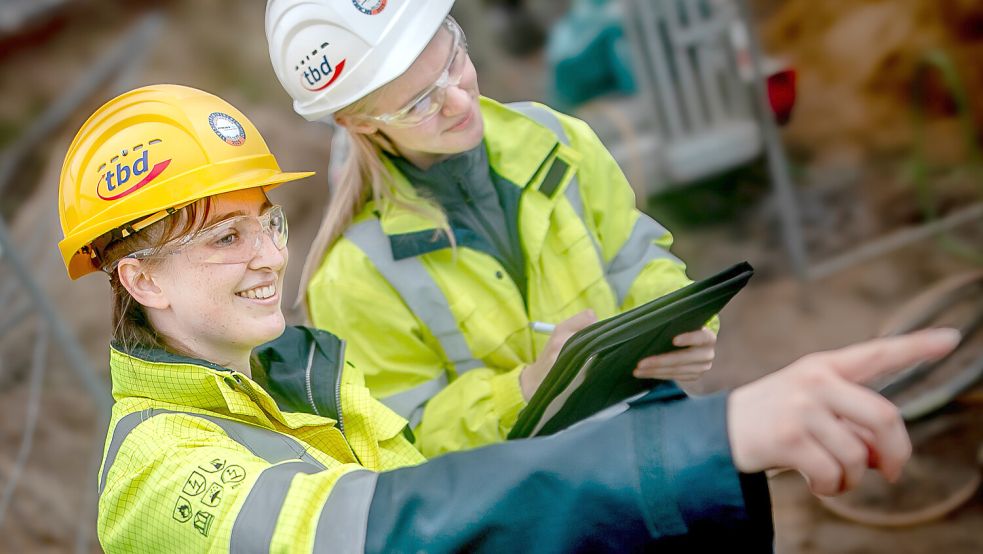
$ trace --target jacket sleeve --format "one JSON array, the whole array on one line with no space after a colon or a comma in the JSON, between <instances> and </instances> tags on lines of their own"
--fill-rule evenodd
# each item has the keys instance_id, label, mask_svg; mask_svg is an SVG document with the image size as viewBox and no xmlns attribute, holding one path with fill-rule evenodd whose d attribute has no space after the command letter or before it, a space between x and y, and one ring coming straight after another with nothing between
<instances>
[{"instance_id":1,"label":"jacket sleeve","mask_svg":"<svg viewBox=\"0 0 983 554\"><path fill-rule=\"evenodd\" d=\"M366 385L378 399L419 386L439 378L451 366L438 342L423 323L410 311L398 294L357 247L343 239L335 244L325 264L315 275L308 288L308 304L313 326L329 331L347 342L345 358L364 372ZM525 403L518 380L523 365L504 373L488 368L475 368L457 377L428 401L418 425L414 426L415 445L427 457L499 442L505 439Z\"/></svg>"},{"instance_id":2,"label":"jacket sleeve","mask_svg":"<svg viewBox=\"0 0 983 554\"><path fill-rule=\"evenodd\" d=\"M107 551L226 551L248 546L250 551L305 552L415 552L504 551L554 552L639 549L647 546L688 547L713 543L747 545L753 553L770 549L772 536L767 484L758 476L740 476L732 466L726 434L726 396L644 403L606 421L589 421L551 437L509 442L467 452L452 453L418 466L377 473L346 463L320 471L307 463L293 460L272 464L260 460L217 431L162 448L157 440L115 476L100 502L100 537ZM202 466L217 461L239 469L227 480L202 470ZM174 431L152 425L175 425L173 417L158 417L143 433ZM208 493L215 482L225 487L216 507L211 507Z\"/></svg>"},{"instance_id":3,"label":"jacket sleeve","mask_svg":"<svg viewBox=\"0 0 983 554\"><path fill-rule=\"evenodd\" d=\"M468 452L452 453L421 465L380 474L368 518L367 552L416 551L419 544L427 544L430 552L474 551L505 552L635 551L643 547L724 544L745 544L753 553L771 549L772 528L767 486L761 475L743 476L733 468L726 431L726 395L693 399L671 400L652 398L607 421L588 421L550 437L513 441Z\"/></svg>"},{"instance_id":4,"label":"jacket sleeve","mask_svg":"<svg viewBox=\"0 0 983 554\"><path fill-rule=\"evenodd\" d=\"M571 142L571 147L581 154L578 175L579 185L585 211L585 216L601 250L619 300L621 311L625 311L685 286L692 282L686 274L686 265L669 251L673 241L671 233L649 216L636 208L634 192L617 163L590 127L583 121L558 113ZM720 326L715 317L709 325L715 330Z\"/></svg>"}]
</instances>

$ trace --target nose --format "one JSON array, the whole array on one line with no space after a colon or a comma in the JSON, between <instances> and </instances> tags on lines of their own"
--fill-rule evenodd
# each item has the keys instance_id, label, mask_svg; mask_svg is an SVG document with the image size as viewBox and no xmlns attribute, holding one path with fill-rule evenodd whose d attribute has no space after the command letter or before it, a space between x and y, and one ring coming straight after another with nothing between
<instances>
[{"instance_id":1,"label":"nose","mask_svg":"<svg viewBox=\"0 0 983 554\"><path fill-rule=\"evenodd\" d=\"M442 110L442 114L447 117L453 117L461 114L468 110L473 100L471 93L466 88L462 88L464 83L454 86L449 86L446 90L444 104Z\"/></svg>"},{"instance_id":2,"label":"nose","mask_svg":"<svg viewBox=\"0 0 983 554\"><path fill-rule=\"evenodd\" d=\"M286 264L288 253L286 246L281 249L277 247L269 233L264 232L259 235L259 244L249 264L250 269L260 269L267 268L277 272L283 268Z\"/></svg>"}]
</instances>

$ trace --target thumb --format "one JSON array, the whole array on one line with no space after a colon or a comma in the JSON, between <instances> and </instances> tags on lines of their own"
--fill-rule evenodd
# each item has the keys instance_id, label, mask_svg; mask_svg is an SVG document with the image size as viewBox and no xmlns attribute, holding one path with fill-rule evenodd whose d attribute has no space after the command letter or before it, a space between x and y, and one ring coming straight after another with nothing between
<instances>
[{"instance_id":1,"label":"thumb","mask_svg":"<svg viewBox=\"0 0 983 554\"><path fill-rule=\"evenodd\" d=\"M572 334L597 321L597 317L592 309L586 309L563 321L557 325L557 330L562 330L567 333Z\"/></svg>"},{"instance_id":2,"label":"thumb","mask_svg":"<svg viewBox=\"0 0 983 554\"><path fill-rule=\"evenodd\" d=\"M925 330L905 335L876 339L833 351L822 353L823 361L829 364L835 372L847 380L858 383L864 383L922 362L940 358L951 352L960 343L961 335L958 330L949 328L938 328Z\"/></svg>"}]
</instances>

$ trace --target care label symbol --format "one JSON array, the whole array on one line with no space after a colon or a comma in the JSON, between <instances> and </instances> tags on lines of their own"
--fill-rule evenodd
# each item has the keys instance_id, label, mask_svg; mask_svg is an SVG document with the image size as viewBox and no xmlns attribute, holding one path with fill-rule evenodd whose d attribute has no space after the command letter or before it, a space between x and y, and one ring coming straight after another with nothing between
<instances>
[{"instance_id":1,"label":"care label symbol","mask_svg":"<svg viewBox=\"0 0 983 554\"><path fill-rule=\"evenodd\" d=\"M197 471L193 471L183 488L184 493L190 496L196 496L200 494L205 490L206 482L205 477Z\"/></svg>"},{"instance_id":2,"label":"care label symbol","mask_svg":"<svg viewBox=\"0 0 983 554\"><path fill-rule=\"evenodd\" d=\"M223 469L226 464L226 460L222 459L216 458L207 463L197 466L201 469L209 473L214 473Z\"/></svg>"},{"instance_id":3,"label":"care label symbol","mask_svg":"<svg viewBox=\"0 0 983 554\"><path fill-rule=\"evenodd\" d=\"M203 536L207 536L214 517L211 513L200 511L194 514L194 526Z\"/></svg>"},{"instance_id":4,"label":"care label symbol","mask_svg":"<svg viewBox=\"0 0 983 554\"><path fill-rule=\"evenodd\" d=\"M223 483L237 483L243 480L246 474L244 468L238 465L231 465L226 467L222 474L221 479Z\"/></svg>"},{"instance_id":5,"label":"care label symbol","mask_svg":"<svg viewBox=\"0 0 983 554\"><path fill-rule=\"evenodd\" d=\"M224 490L224 488L219 483L213 483L208 489L200 501L206 505L212 507L216 507L221 502Z\"/></svg>"},{"instance_id":6,"label":"care label symbol","mask_svg":"<svg viewBox=\"0 0 983 554\"><path fill-rule=\"evenodd\" d=\"M179 496L173 511L173 518L179 522L183 523L188 521L192 516L193 510L191 506L190 501L182 496Z\"/></svg>"}]
</instances>

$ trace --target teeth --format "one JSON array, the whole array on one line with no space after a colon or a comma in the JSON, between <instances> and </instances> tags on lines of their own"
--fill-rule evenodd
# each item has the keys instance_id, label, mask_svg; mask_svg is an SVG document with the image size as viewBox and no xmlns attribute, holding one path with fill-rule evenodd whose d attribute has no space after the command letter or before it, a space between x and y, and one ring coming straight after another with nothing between
<instances>
[{"instance_id":1,"label":"teeth","mask_svg":"<svg viewBox=\"0 0 983 554\"><path fill-rule=\"evenodd\" d=\"M276 291L275 284L263 287L259 287L236 293L237 296L253 299L266 299L275 295Z\"/></svg>"}]
</instances>

